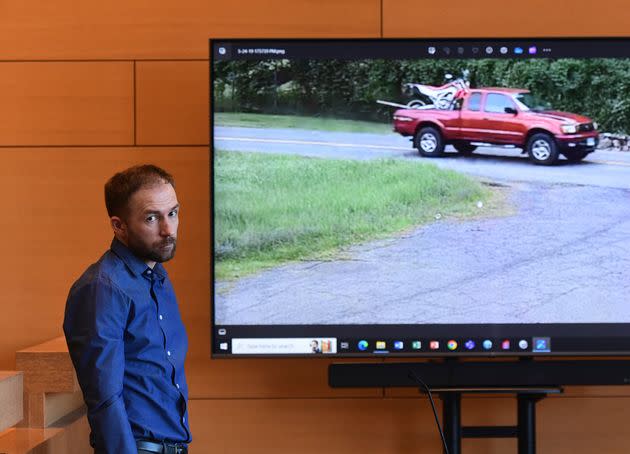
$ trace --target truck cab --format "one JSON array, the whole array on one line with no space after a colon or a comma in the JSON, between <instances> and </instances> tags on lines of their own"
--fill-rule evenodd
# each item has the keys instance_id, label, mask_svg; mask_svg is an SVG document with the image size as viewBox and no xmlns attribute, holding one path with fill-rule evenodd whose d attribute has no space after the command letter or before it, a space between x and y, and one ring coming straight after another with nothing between
<instances>
[{"instance_id":1,"label":"truck cab","mask_svg":"<svg viewBox=\"0 0 630 454\"><path fill-rule=\"evenodd\" d=\"M588 117L572 113L555 111L540 101L527 90L511 88L490 88L470 89L455 100L450 109L398 109L394 115L394 131L413 138L414 144L423 156L441 156L447 143L451 145L460 153L468 156L480 146L514 146L522 149L535 164L550 165L556 163L560 154L572 161L579 161L594 150L598 142L597 125Z\"/></svg>"}]
</instances>

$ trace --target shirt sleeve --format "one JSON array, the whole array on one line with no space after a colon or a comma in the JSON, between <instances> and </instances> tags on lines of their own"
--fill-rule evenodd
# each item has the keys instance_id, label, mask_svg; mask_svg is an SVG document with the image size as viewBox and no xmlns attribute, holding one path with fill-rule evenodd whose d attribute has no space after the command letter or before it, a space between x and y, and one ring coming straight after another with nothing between
<instances>
[{"instance_id":1,"label":"shirt sleeve","mask_svg":"<svg viewBox=\"0 0 630 454\"><path fill-rule=\"evenodd\" d=\"M129 299L109 281L98 279L90 283L71 290L67 301L63 327L70 354L72 359L88 410L88 420L92 431L91 439L97 451L109 454L137 454L136 444L132 433L123 398L123 385L125 366L124 335L130 308Z\"/></svg>"}]
</instances>

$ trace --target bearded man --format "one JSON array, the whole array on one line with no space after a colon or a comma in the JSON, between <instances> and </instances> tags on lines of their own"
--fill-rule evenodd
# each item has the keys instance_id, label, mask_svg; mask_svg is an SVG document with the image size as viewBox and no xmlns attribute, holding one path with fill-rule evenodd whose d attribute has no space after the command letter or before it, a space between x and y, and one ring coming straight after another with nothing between
<instances>
[{"instance_id":1,"label":"bearded man","mask_svg":"<svg viewBox=\"0 0 630 454\"><path fill-rule=\"evenodd\" d=\"M139 165L115 174L105 185L105 202L114 236L110 249L73 284L67 300L63 327L70 353L88 410L88 420L91 428L90 443L98 454L186 453L191 440L187 406L188 392L184 368L188 342L173 288L163 264L175 256L179 219L179 206L173 176L155 165Z\"/></svg>"}]
</instances>

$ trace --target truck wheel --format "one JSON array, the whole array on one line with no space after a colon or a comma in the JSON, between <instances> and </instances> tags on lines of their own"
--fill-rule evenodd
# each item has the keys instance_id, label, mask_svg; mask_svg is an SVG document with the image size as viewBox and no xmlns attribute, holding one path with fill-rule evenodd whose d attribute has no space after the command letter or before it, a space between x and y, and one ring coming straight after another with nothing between
<instances>
[{"instance_id":1,"label":"truck wheel","mask_svg":"<svg viewBox=\"0 0 630 454\"><path fill-rule=\"evenodd\" d=\"M455 142L453 145L456 150L461 154L465 156L469 156L475 151L477 147L467 142Z\"/></svg>"},{"instance_id":2,"label":"truck wheel","mask_svg":"<svg viewBox=\"0 0 630 454\"><path fill-rule=\"evenodd\" d=\"M564 155L568 161L573 162L578 162L582 160L589 154L588 152L580 151L565 151Z\"/></svg>"},{"instance_id":3,"label":"truck wheel","mask_svg":"<svg viewBox=\"0 0 630 454\"><path fill-rule=\"evenodd\" d=\"M529 138L526 147L527 152L532 162L539 165L552 165L557 161L559 153L553 137L545 133L536 133Z\"/></svg>"},{"instance_id":4,"label":"truck wheel","mask_svg":"<svg viewBox=\"0 0 630 454\"><path fill-rule=\"evenodd\" d=\"M414 145L422 156L428 157L441 156L444 149L444 144L440 131L433 127L424 127L417 132L414 139Z\"/></svg>"}]
</instances>

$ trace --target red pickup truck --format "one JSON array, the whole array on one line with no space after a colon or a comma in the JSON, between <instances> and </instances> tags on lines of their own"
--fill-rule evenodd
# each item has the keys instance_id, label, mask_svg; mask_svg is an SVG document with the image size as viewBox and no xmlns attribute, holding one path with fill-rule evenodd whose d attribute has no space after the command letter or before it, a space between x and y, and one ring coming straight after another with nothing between
<instances>
[{"instance_id":1,"label":"red pickup truck","mask_svg":"<svg viewBox=\"0 0 630 454\"><path fill-rule=\"evenodd\" d=\"M596 123L587 117L571 113L548 110L538 107L538 102L528 90L507 88L479 88L469 90L453 102L453 106L450 110L434 109L399 109L394 114L394 131L413 138L414 145L423 156L442 156L446 144L451 144L460 154L469 155L479 146L511 145L522 149L535 164L550 165L556 163L561 153L570 161L579 161L595 150L599 140Z\"/></svg>"}]
</instances>

